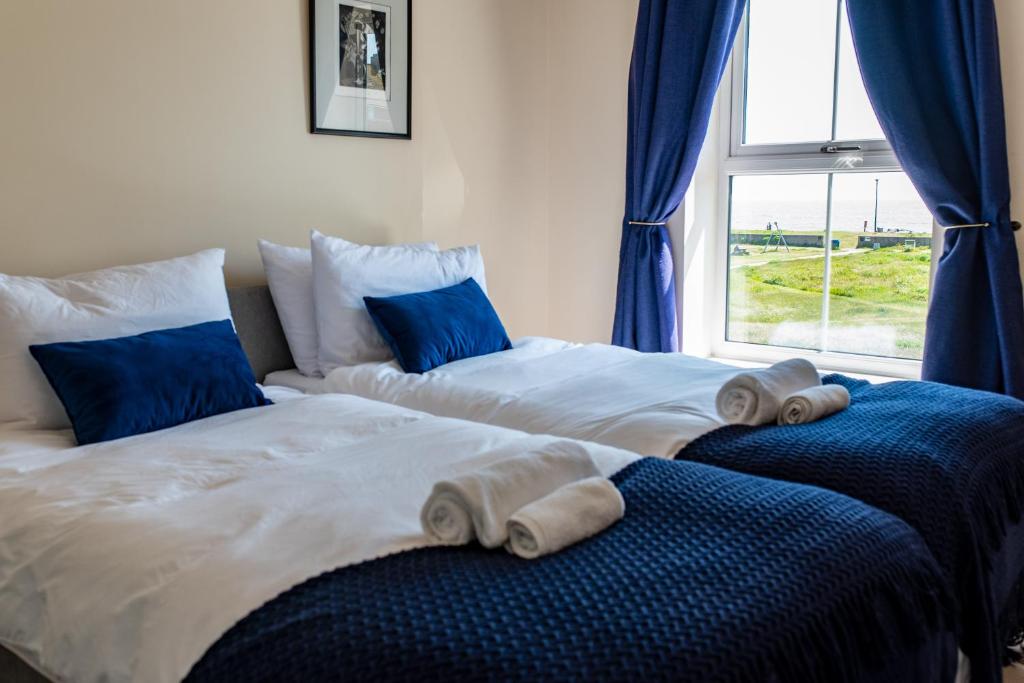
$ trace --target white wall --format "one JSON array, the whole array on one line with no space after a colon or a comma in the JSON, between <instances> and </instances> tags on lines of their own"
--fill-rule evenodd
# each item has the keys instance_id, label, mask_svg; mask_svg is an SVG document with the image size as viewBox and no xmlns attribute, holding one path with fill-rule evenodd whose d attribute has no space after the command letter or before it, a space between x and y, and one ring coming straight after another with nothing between
<instances>
[{"instance_id":1,"label":"white wall","mask_svg":"<svg viewBox=\"0 0 1024 683\"><path fill-rule=\"evenodd\" d=\"M1024 3L1020 0L995 0L999 25L999 32L1007 130L1011 185L1013 197L1011 213L1014 219L1024 222ZM1024 230L1017 232L1018 254L1024 254ZM1022 278L1024 276L1024 257L1021 261Z\"/></svg>"},{"instance_id":2,"label":"white wall","mask_svg":"<svg viewBox=\"0 0 1024 683\"><path fill-rule=\"evenodd\" d=\"M231 283L249 283L263 279L255 243L258 236L296 245L307 243L310 226L366 243L435 239L446 245L480 241L489 265L488 280L496 304L513 334L544 332L547 321L547 194L546 27L542 20L548 0L429 0L417 3L414 19L413 142L309 135L306 0L11 0L0 4L0 273L56 275L120 263L157 259L217 245L228 248L227 272Z\"/></svg>"},{"instance_id":3,"label":"white wall","mask_svg":"<svg viewBox=\"0 0 1024 683\"><path fill-rule=\"evenodd\" d=\"M550 130L549 193L550 304L549 335L585 341L610 342L613 321L617 280L618 254L625 197L625 171L628 69L639 0L552 0L549 5L549 76L548 91Z\"/></svg>"},{"instance_id":4,"label":"white wall","mask_svg":"<svg viewBox=\"0 0 1024 683\"><path fill-rule=\"evenodd\" d=\"M492 298L512 334L550 334L584 340L609 341L613 316L625 170L626 81L638 0L417 0L414 30L413 138L412 142L312 136L307 131L306 0L92 0L0 2L0 83L5 90L0 115L0 272L51 276L116 264L163 258L211 246L227 247L230 284L262 281L256 238L303 245L310 227L368 243L434 239L446 246L480 241L486 258Z\"/></svg>"},{"instance_id":5,"label":"white wall","mask_svg":"<svg viewBox=\"0 0 1024 683\"><path fill-rule=\"evenodd\" d=\"M249 283L263 279L254 242L259 237L301 245L310 226L366 242L436 239L445 246L479 241L484 247L492 296L512 334L550 334L587 341L609 341L613 316L625 168L626 82L638 0L423 0L415 13L413 142L310 136L307 131L306 0L93 0L83 3L34 0L0 4L0 272L54 275L119 263L161 258L214 245L227 246L230 282ZM998 0L1015 219L1024 215L1024 1ZM714 169L702 164L688 207L688 222L674 226L687 283L682 303L692 312L710 304L692 282L708 264L704 234L715 227Z\"/></svg>"}]
</instances>

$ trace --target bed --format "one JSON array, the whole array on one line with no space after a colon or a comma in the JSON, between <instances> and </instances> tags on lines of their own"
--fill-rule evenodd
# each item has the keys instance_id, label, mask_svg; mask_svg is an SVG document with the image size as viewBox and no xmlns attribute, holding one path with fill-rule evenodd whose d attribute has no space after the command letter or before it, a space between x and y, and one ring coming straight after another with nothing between
<instances>
[{"instance_id":1,"label":"bed","mask_svg":"<svg viewBox=\"0 0 1024 683\"><path fill-rule=\"evenodd\" d=\"M596 444L577 443L616 484L627 501L627 517L604 533L535 563L475 547L443 548L432 545L420 531L418 509L435 480L519 454L549 448L561 439L451 419L346 395L309 396L271 387L272 406L235 411L160 431L77 448L67 430L0 432L0 644L0 678L10 680L130 681L318 680L339 675L354 680L629 678L688 680L952 680L958 665L952 603L941 569L917 533L896 517L824 489L762 479L696 463L674 463ZM260 374L276 363L272 327L244 341ZM234 308L240 330L246 315Z\"/></svg>"},{"instance_id":2,"label":"bed","mask_svg":"<svg viewBox=\"0 0 1024 683\"><path fill-rule=\"evenodd\" d=\"M543 338L520 339L511 351L457 361L421 375L404 373L393 361L338 368L322 379L303 377L292 369L270 373L267 383L294 387L308 393L346 393L449 416L522 430L587 440L647 455L706 463L752 474L828 487L900 516L921 532L957 590L961 605L962 645L976 663L975 680L997 680L1008 642L1019 639L1024 615L1024 524L1024 402L990 394L920 382L899 382L876 386L839 376L825 377L827 383L845 383L854 398L851 409L815 425L761 428L725 427L713 404L718 388L741 369L679 354L651 355L599 344L581 345Z\"/></svg>"},{"instance_id":3,"label":"bed","mask_svg":"<svg viewBox=\"0 0 1024 683\"><path fill-rule=\"evenodd\" d=\"M0 613L5 614L0 641L56 680L313 680L339 669L361 680L432 678L460 671L470 678L528 679L546 672L582 672L593 678L645 675L654 678L808 680L867 680L880 676L950 679L957 665L953 621L939 568L916 533L897 519L855 501L818 489L763 480L701 465L675 464L593 444L586 447L603 473L613 476L631 508L628 518L608 532L534 566L498 550L430 548L418 525L418 507L433 481L471 467L549 446L556 439L447 419L348 396L294 397L275 394L278 404L214 417L167 430L93 446L73 447L67 432L24 432L0 438Z\"/></svg>"}]
</instances>

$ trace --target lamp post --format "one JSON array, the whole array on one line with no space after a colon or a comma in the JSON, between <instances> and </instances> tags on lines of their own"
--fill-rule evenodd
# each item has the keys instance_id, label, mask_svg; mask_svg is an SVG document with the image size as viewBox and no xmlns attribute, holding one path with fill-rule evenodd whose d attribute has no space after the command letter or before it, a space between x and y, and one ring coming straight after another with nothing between
<instances>
[{"instance_id":1,"label":"lamp post","mask_svg":"<svg viewBox=\"0 0 1024 683\"><path fill-rule=\"evenodd\" d=\"M873 222L874 232L878 233L878 220L879 198L879 183L880 179L876 177L875 180L875 192L874 215Z\"/></svg>"}]
</instances>

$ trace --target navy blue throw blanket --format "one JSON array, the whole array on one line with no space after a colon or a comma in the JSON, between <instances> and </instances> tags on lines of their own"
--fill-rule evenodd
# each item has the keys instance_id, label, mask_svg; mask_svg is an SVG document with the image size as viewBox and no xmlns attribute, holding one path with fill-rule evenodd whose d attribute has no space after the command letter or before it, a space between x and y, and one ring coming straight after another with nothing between
<instances>
[{"instance_id":1,"label":"navy blue throw blanket","mask_svg":"<svg viewBox=\"0 0 1024 683\"><path fill-rule=\"evenodd\" d=\"M1019 598L1024 571L1019 552L1003 541L1009 528L1017 525L1017 544L1024 500L1024 402L1010 397L927 382L898 382L876 385L833 374L823 381L843 385L851 392L850 408L816 423L796 426L724 427L693 441L677 458L716 465L742 472L819 486L849 495L902 518L920 533L947 574L959 600L962 645L972 662L972 681L1001 680L1000 667L1006 655L1004 647L1019 630L1024 616ZM1004 552L1013 556L1007 569ZM998 565L1000 579L992 569Z\"/></svg>"},{"instance_id":2,"label":"navy blue throw blanket","mask_svg":"<svg viewBox=\"0 0 1024 683\"><path fill-rule=\"evenodd\" d=\"M816 488L761 479L702 465L645 458L613 477L628 504L626 518L605 532L554 555L531 562L476 546L419 549L327 572L280 595L236 624L193 666L188 682L366 680L370 681L567 680L798 681L951 680L956 671L956 645L942 572L917 533L896 518L847 497Z\"/></svg>"}]
</instances>

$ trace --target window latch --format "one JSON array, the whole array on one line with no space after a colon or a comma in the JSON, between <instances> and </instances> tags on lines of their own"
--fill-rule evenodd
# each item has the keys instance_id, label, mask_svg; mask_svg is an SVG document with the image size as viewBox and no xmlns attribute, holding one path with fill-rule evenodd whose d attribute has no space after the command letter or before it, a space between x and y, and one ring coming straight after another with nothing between
<instances>
[{"instance_id":1,"label":"window latch","mask_svg":"<svg viewBox=\"0 0 1024 683\"><path fill-rule=\"evenodd\" d=\"M819 149L823 153L835 154L836 153L861 151L861 145L850 145L846 146L826 144Z\"/></svg>"}]
</instances>

